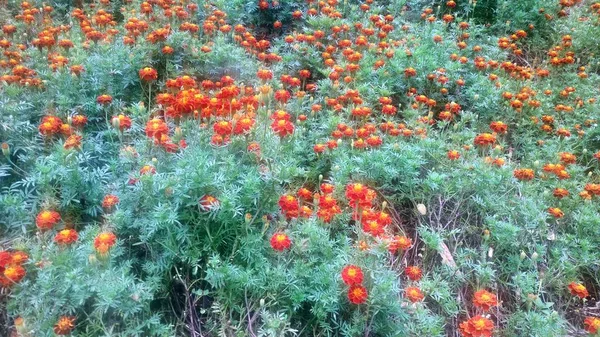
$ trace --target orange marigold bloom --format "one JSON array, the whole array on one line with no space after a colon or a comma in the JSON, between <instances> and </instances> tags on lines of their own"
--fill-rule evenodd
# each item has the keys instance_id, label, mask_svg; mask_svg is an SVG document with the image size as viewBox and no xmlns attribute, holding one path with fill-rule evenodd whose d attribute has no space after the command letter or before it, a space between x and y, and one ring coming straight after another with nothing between
<instances>
[{"instance_id":1,"label":"orange marigold bloom","mask_svg":"<svg viewBox=\"0 0 600 337\"><path fill-rule=\"evenodd\" d=\"M291 95L288 91L284 89L281 89L276 91L274 96L277 101L282 103L286 103L291 97Z\"/></svg>"},{"instance_id":2,"label":"orange marigold bloom","mask_svg":"<svg viewBox=\"0 0 600 337\"><path fill-rule=\"evenodd\" d=\"M4 277L5 277L12 282L16 283L18 282L25 276L26 272L24 268L20 265L16 264L11 264L5 268L3 273Z\"/></svg>"},{"instance_id":3,"label":"orange marigold bloom","mask_svg":"<svg viewBox=\"0 0 600 337\"><path fill-rule=\"evenodd\" d=\"M69 316L62 316L54 326L54 331L56 335L60 335L62 336L69 335L74 328L75 326L75 317Z\"/></svg>"},{"instance_id":4,"label":"orange marigold bloom","mask_svg":"<svg viewBox=\"0 0 600 337\"><path fill-rule=\"evenodd\" d=\"M350 302L354 304L361 304L365 302L368 296L368 292L367 292L366 288L361 285L355 284L350 287L348 291L348 295L347 295Z\"/></svg>"},{"instance_id":5,"label":"orange marigold bloom","mask_svg":"<svg viewBox=\"0 0 600 337\"><path fill-rule=\"evenodd\" d=\"M495 132L500 134L505 133L506 133L508 129L508 125L504 123L501 121L495 121L490 124L490 129Z\"/></svg>"},{"instance_id":6,"label":"orange marigold bloom","mask_svg":"<svg viewBox=\"0 0 600 337\"><path fill-rule=\"evenodd\" d=\"M568 286L568 288L571 294L580 298L583 299L589 296L588 290L586 288L583 284L574 282L571 282Z\"/></svg>"},{"instance_id":7,"label":"orange marigold bloom","mask_svg":"<svg viewBox=\"0 0 600 337\"><path fill-rule=\"evenodd\" d=\"M113 99L112 96L105 94L104 94L97 97L97 103L103 105L107 105L111 103Z\"/></svg>"},{"instance_id":8,"label":"orange marigold bloom","mask_svg":"<svg viewBox=\"0 0 600 337\"><path fill-rule=\"evenodd\" d=\"M361 268L357 266L353 265L347 265L347 266L343 268L342 273L341 272L342 279L345 284L350 286L356 284L361 284L363 280L363 276L364 276Z\"/></svg>"},{"instance_id":9,"label":"orange marigold bloom","mask_svg":"<svg viewBox=\"0 0 600 337\"><path fill-rule=\"evenodd\" d=\"M596 317L586 317L584 321L584 324L585 330L591 334L597 334L600 330L600 318Z\"/></svg>"},{"instance_id":10,"label":"orange marigold bloom","mask_svg":"<svg viewBox=\"0 0 600 337\"><path fill-rule=\"evenodd\" d=\"M29 258L29 257L25 252L19 251L15 251L14 253L13 251L11 258L10 263L19 265L25 263Z\"/></svg>"},{"instance_id":11,"label":"orange marigold bloom","mask_svg":"<svg viewBox=\"0 0 600 337\"><path fill-rule=\"evenodd\" d=\"M561 199L569 195L569 191L563 188L555 188L553 192L553 196L557 198Z\"/></svg>"},{"instance_id":12,"label":"orange marigold bloom","mask_svg":"<svg viewBox=\"0 0 600 337\"><path fill-rule=\"evenodd\" d=\"M139 70L139 75L140 79L147 82L151 82L157 80L158 76L157 71L154 69L150 67L146 67Z\"/></svg>"},{"instance_id":13,"label":"orange marigold bloom","mask_svg":"<svg viewBox=\"0 0 600 337\"><path fill-rule=\"evenodd\" d=\"M73 135L69 136L65 141L64 146L63 144L64 149L66 149L79 148L81 145L82 136L73 134L75 135Z\"/></svg>"},{"instance_id":14,"label":"orange marigold bloom","mask_svg":"<svg viewBox=\"0 0 600 337\"><path fill-rule=\"evenodd\" d=\"M169 129L167 124L161 119L157 118L154 118L147 122L145 132L148 137L153 137L157 139L160 139L162 135L166 135L168 133Z\"/></svg>"},{"instance_id":15,"label":"orange marigold bloom","mask_svg":"<svg viewBox=\"0 0 600 337\"><path fill-rule=\"evenodd\" d=\"M116 196L111 194L107 194L103 199L102 203L102 207L106 209L110 209L114 206L119 203L119 198Z\"/></svg>"},{"instance_id":16,"label":"orange marigold bloom","mask_svg":"<svg viewBox=\"0 0 600 337\"><path fill-rule=\"evenodd\" d=\"M475 292L474 296L473 303L476 307L483 309L484 311L488 311L492 307L497 305L498 304L497 297L496 295L492 293L485 290L480 290L476 292Z\"/></svg>"},{"instance_id":17,"label":"orange marigold bloom","mask_svg":"<svg viewBox=\"0 0 600 337\"><path fill-rule=\"evenodd\" d=\"M121 132L122 131L131 128L131 118L122 114L119 115L112 118L112 123L115 128L119 128Z\"/></svg>"},{"instance_id":18,"label":"orange marigold bloom","mask_svg":"<svg viewBox=\"0 0 600 337\"><path fill-rule=\"evenodd\" d=\"M479 315L461 323L460 322L459 329L463 337L491 337L494 329L494 325L492 321Z\"/></svg>"},{"instance_id":19,"label":"orange marigold bloom","mask_svg":"<svg viewBox=\"0 0 600 337\"><path fill-rule=\"evenodd\" d=\"M513 172L514 177L522 181L529 181L533 179L535 175L534 171L532 169L524 168L522 169L515 169Z\"/></svg>"},{"instance_id":20,"label":"orange marigold bloom","mask_svg":"<svg viewBox=\"0 0 600 337\"><path fill-rule=\"evenodd\" d=\"M415 287L407 287L405 290L406 297L408 298L410 302L414 303L422 301L424 299L424 295L419 288Z\"/></svg>"},{"instance_id":21,"label":"orange marigold bloom","mask_svg":"<svg viewBox=\"0 0 600 337\"><path fill-rule=\"evenodd\" d=\"M103 232L99 234L95 237L94 244L94 248L95 248L97 252L103 255L107 253L113 247L116 242L116 235L111 232Z\"/></svg>"},{"instance_id":22,"label":"orange marigold bloom","mask_svg":"<svg viewBox=\"0 0 600 337\"><path fill-rule=\"evenodd\" d=\"M561 218L564 216L564 212L559 208L555 207L550 207L547 212L556 218Z\"/></svg>"},{"instance_id":23,"label":"orange marigold bloom","mask_svg":"<svg viewBox=\"0 0 600 337\"><path fill-rule=\"evenodd\" d=\"M73 243L77 241L78 239L78 232L73 229L64 229L60 231L59 231L55 237L54 240L57 244L62 245L68 245Z\"/></svg>"},{"instance_id":24,"label":"orange marigold bloom","mask_svg":"<svg viewBox=\"0 0 600 337\"><path fill-rule=\"evenodd\" d=\"M563 152L559 154L561 162L566 165L573 164L575 163L577 158L576 157L574 154L566 152Z\"/></svg>"},{"instance_id":25,"label":"orange marigold bloom","mask_svg":"<svg viewBox=\"0 0 600 337\"><path fill-rule=\"evenodd\" d=\"M199 204L202 209L202 210L207 211L213 210L218 208L220 204L219 200L215 197L210 195L205 195L199 200Z\"/></svg>"},{"instance_id":26,"label":"orange marigold bloom","mask_svg":"<svg viewBox=\"0 0 600 337\"><path fill-rule=\"evenodd\" d=\"M412 241L411 239L404 236L395 236L389 244L388 249L392 254L396 253L399 250L405 251L411 248L412 246Z\"/></svg>"},{"instance_id":27,"label":"orange marigold bloom","mask_svg":"<svg viewBox=\"0 0 600 337\"><path fill-rule=\"evenodd\" d=\"M413 281L419 281L422 277L422 273L421 269L417 266L407 266L405 269L405 273L410 280Z\"/></svg>"},{"instance_id":28,"label":"orange marigold bloom","mask_svg":"<svg viewBox=\"0 0 600 337\"><path fill-rule=\"evenodd\" d=\"M447 153L447 158L451 160L456 160L460 158L460 153L458 151L454 150L449 150Z\"/></svg>"},{"instance_id":29,"label":"orange marigold bloom","mask_svg":"<svg viewBox=\"0 0 600 337\"><path fill-rule=\"evenodd\" d=\"M483 133L478 135L477 135L474 140L474 144L477 146L483 146L481 147L489 146L493 145L496 141L496 136L492 134L488 133Z\"/></svg>"},{"instance_id":30,"label":"orange marigold bloom","mask_svg":"<svg viewBox=\"0 0 600 337\"><path fill-rule=\"evenodd\" d=\"M273 249L280 252L289 249L291 245L291 241L287 235L283 233L279 232L274 234L273 235L270 240L270 244Z\"/></svg>"},{"instance_id":31,"label":"orange marigold bloom","mask_svg":"<svg viewBox=\"0 0 600 337\"><path fill-rule=\"evenodd\" d=\"M294 130L294 125L290 121L282 119L278 120L275 120L271 125L272 130L281 137L285 137L285 136L293 134Z\"/></svg>"},{"instance_id":32,"label":"orange marigold bloom","mask_svg":"<svg viewBox=\"0 0 600 337\"><path fill-rule=\"evenodd\" d=\"M50 229L61 220L61 217L59 213L55 211L50 211L46 210L39 213L36 218L36 225L39 229L43 230L47 230Z\"/></svg>"}]
</instances>

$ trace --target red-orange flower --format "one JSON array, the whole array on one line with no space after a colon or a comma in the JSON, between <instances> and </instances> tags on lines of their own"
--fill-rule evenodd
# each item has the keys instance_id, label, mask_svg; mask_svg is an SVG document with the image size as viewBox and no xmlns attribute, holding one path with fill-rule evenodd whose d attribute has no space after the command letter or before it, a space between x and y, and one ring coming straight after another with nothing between
<instances>
[{"instance_id":1,"label":"red-orange flower","mask_svg":"<svg viewBox=\"0 0 600 337\"><path fill-rule=\"evenodd\" d=\"M36 225L39 229L43 230L47 230L50 229L61 220L61 217L59 213L55 211L50 211L46 210L39 213L36 218Z\"/></svg>"},{"instance_id":2,"label":"red-orange flower","mask_svg":"<svg viewBox=\"0 0 600 337\"><path fill-rule=\"evenodd\" d=\"M273 235L270 240L270 244L273 249L280 252L290 248L291 244L291 242L288 236L284 233L279 232L274 234Z\"/></svg>"},{"instance_id":3,"label":"red-orange flower","mask_svg":"<svg viewBox=\"0 0 600 337\"><path fill-rule=\"evenodd\" d=\"M492 134L488 133L484 133L477 135L474 140L474 145L484 147L493 145L496 141L496 136Z\"/></svg>"},{"instance_id":4,"label":"red-orange flower","mask_svg":"<svg viewBox=\"0 0 600 337\"><path fill-rule=\"evenodd\" d=\"M492 307L497 305L498 303L496 295L483 289L478 291L474 294L473 304L477 307L483 309L484 311L488 311Z\"/></svg>"},{"instance_id":5,"label":"red-orange flower","mask_svg":"<svg viewBox=\"0 0 600 337\"><path fill-rule=\"evenodd\" d=\"M54 240L57 244L64 245L68 245L73 243L77 241L78 239L78 232L73 229L63 229L57 233L54 239Z\"/></svg>"},{"instance_id":6,"label":"red-orange flower","mask_svg":"<svg viewBox=\"0 0 600 337\"><path fill-rule=\"evenodd\" d=\"M3 275L10 281L16 283L18 282L25 276L26 272L25 270L21 265L17 264L12 264L7 266L4 270Z\"/></svg>"},{"instance_id":7,"label":"red-orange flower","mask_svg":"<svg viewBox=\"0 0 600 337\"><path fill-rule=\"evenodd\" d=\"M548 209L548 213L556 218L561 218L564 216L564 212L559 208L555 207L551 207Z\"/></svg>"},{"instance_id":8,"label":"red-orange flower","mask_svg":"<svg viewBox=\"0 0 600 337\"><path fill-rule=\"evenodd\" d=\"M103 199L102 203L102 207L107 210L109 210L117 204L119 203L119 198L116 196L111 194L107 194Z\"/></svg>"},{"instance_id":9,"label":"red-orange flower","mask_svg":"<svg viewBox=\"0 0 600 337\"><path fill-rule=\"evenodd\" d=\"M168 133L169 129L167 124L161 119L157 118L154 118L147 122L145 131L147 136L149 137L153 137L157 139L160 139L162 135L166 135Z\"/></svg>"},{"instance_id":10,"label":"red-orange flower","mask_svg":"<svg viewBox=\"0 0 600 337\"><path fill-rule=\"evenodd\" d=\"M63 336L68 335L69 335L74 328L75 326L75 317L69 316L62 316L54 326L54 330L55 334Z\"/></svg>"},{"instance_id":11,"label":"red-orange flower","mask_svg":"<svg viewBox=\"0 0 600 337\"><path fill-rule=\"evenodd\" d=\"M275 120L271 125L272 130L282 138L293 133L294 131L294 125L290 121L282 119L278 120Z\"/></svg>"},{"instance_id":12,"label":"red-orange flower","mask_svg":"<svg viewBox=\"0 0 600 337\"><path fill-rule=\"evenodd\" d=\"M104 94L97 97L97 103L101 104L102 105L107 105L111 103L113 99L112 100L112 96L105 94Z\"/></svg>"},{"instance_id":13,"label":"red-orange flower","mask_svg":"<svg viewBox=\"0 0 600 337\"><path fill-rule=\"evenodd\" d=\"M203 211L208 211L213 210L218 208L220 204L219 200L215 197L210 195L205 195L199 200L199 204Z\"/></svg>"},{"instance_id":14,"label":"red-orange flower","mask_svg":"<svg viewBox=\"0 0 600 337\"><path fill-rule=\"evenodd\" d=\"M407 287L405 290L406 297L408 298L410 302L414 303L422 301L424 299L424 295L419 288L415 287Z\"/></svg>"},{"instance_id":15,"label":"red-orange flower","mask_svg":"<svg viewBox=\"0 0 600 337\"><path fill-rule=\"evenodd\" d=\"M392 254L396 253L399 250L405 251L409 249L412 245L412 241L411 239L404 236L395 236L389 244L388 249Z\"/></svg>"},{"instance_id":16,"label":"red-orange flower","mask_svg":"<svg viewBox=\"0 0 600 337\"><path fill-rule=\"evenodd\" d=\"M522 181L529 181L533 179L535 175L534 171L531 169L527 168L523 168L521 169L515 169L513 172L514 177Z\"/></svg>"},{"instance_id":17,"label":"red-orange flower","mask_svg":"<svg viewBox=\"0 0 600 337\"><path fill-rule=\"evenodd\" d=\"M359 285L355 284L350 287L348 291L348 295L347 295L350 302L354 304L361 304L365 302L367 298L368 294L366 288L361 285Z\"/></svg>"},{"instance_id":18,"label":"red-orange flower","mask_svg":"<svg viewBox=\"0 0 600 337\"><path fill-rule=\"evenodd\" d=\"M107 253L113 247L116 242L116 235L111 232L103 232L99 234L95 238L94 242L94 246L97 252L103 255Z\"/></svg>"},{"instance_id":19,"label":"red-orange flower","mask_svg":"<svg viewBox=\"0 0 600 337\"><path fill-rule=\"evenodd\" d=\"M417 266L407 266L405 269L405 273L410 280L413 281L418 281L420 280L422 276L422 272L420 268Z\"/></svg>"},{"instance_id":20,"label":"red-orange flower","mask_svg":"<svg viewBox=\"0 0 600 337\"><path fill-rule=\"evenodd\" d=\"M363 280L363 273L361 268L357 266L353 265L346 265L348 266L344 267L341 274L343 282L348 285L361 284Z\"/></svg>"},{"instance_id":21,"label":"red-orange flower","mask_svg":"<svg viewBox=\"0 0 600 337\"><path fill-rule=\"evenodd\" d=\"M597 334L600 330L600 318L596 317L586 317L584 321L584 326L586 331L593 335L593 334Z\"/></svg>"},{"instance_id":22,"label":"red-orange flower","mask_svg":"<svg viewBox=\"0 0 600 337\"><path fill-rule=\"evenodd\" d=\"M146 67L139 70L139 75L140 79L144 81L149 82L156 80L157 80L158 76L157 71L154 69L150 67Z\"/></svg>"},{"instance_id":23,"label":"red-orange flower","mask_svg":"<svg viewBox=\"0 0 600 337\"><path fill-rule=\"evenodd\" d=\"M463 322L459 324L459 329L463 337L491 337L494 329L494 325L492 321L479 315L468 320Z\"/></svg>"},{"instance_id":24,"label":"red-orange flower","mask_svg":"<svg viewBox=\"0 0 600 337\"><path fill-rule=\"evenodd\" d=\"M576 296L582 299L588 297L589 295L588 291L584 285L580 283L572 282L568 285L568 288L570 292L573 296Z\"/></svg>"}]
</instances>

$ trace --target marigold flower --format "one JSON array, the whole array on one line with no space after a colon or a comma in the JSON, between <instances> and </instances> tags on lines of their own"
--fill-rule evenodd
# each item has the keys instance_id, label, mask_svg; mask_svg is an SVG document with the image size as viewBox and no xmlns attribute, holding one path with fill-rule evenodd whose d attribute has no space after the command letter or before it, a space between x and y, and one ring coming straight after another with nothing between
<instances>
[{"instance_id":1,"label":"marigold flower","mask_svg":"<svg viewBox=\"0 0 600 337\"><path fill-rule=\"evenodd\" d=\"M479 315L461 323L460 322L459 329L463 337L491 337L494 329L494 323L489 319Z\"/></svg>"},{"instance_id":2,"label":"marigold flower","mask_svg":"<svg viewBox=\"0 0 600 337\"><path fill-rule=\"evenodd\" d=\"M219 200L215 197L210 195L205 195L199 200L199 204L202 209L202 210L207 211L213 210L218 208L220 204Z\"/></svg>"},{"instance_id":3,"label":"marigold flower","mask_svg":"<svg viewBox=\"0 0 600 337\"><path fill-rule=\"evenodd\" d=\"M555 188L553 191L553 196L557 198L561 199L568 196L569 194L568 190L567 190L563 188Z\"/></svg>"},{"instance_id":4,"label":"marigold flower","mask_svg":"<svg viewBox=\"0 0 600 337\"><path fill-rule=\"evenodd\" d=\"M154 118L149 121L148 121L146 125L145 132L148 137L153 137L157 139L160 139L162 135L164 135L168 134L169 130L168 126L162 119L156 118Z\"/></svg>"},{"instance_id":5,"label":"marigold flower","mask_svg":"<svg viewBox=\"0 0 600 337\"><path fill-rule=\"evenodd\" d=\"M458 151L454 150L449 150L447 153L447 158L450 160L456 160L460 158L460 153Z\"/></svg>"},{"instance_id":6,"label":"marigold flower","mask_svg":"<svg viewBox=\"0 0 600 337\"><path fill-rule=\"evenodd\" d=\"M119 203L119 198L116 196L111 194L107 194L103 199L102 203L102 207L107 210L109 210L117 204Z\"/></svg>"},{"instance_id":7,"label":"marigold flower","mask_svg":"<svg viewBox=\"0 0 600 337\"><path fill-rule=\"evenodd\" d=\"M116 242L116 235L111 232L103 232L99 234L95 237L94 243L94 247L98 253L102 254L103 255L107 254L109 250L113 247Z\"/></svg>"},{"instance_id":8,"label":"marigold flower","mask_svg":"<svg viewBox=\"0 0 600 337\"><path fill-rule=\"evenodd\" d=\"M78 239L78 232L73 229L63 229L57 233L54 239L55 242L60 245L68 245L73 243L77 241Z\"/></svg>"},{"instance_id":9,"label":"marigold flower","mask_svg":"<svg viewBox=\"0 0 600 337\"><path fill-rule=\"evenodd\" d=\"M20 265L16 264L12 264L7 266L4 270L3 275L10 281L14 283L17 283L25 276L26 272L24 268Z\"/></svg>"},{"instance_id":10,"label":"marigold flower","mask_svg":"<svg viewBox=\"0 0 600 337\"><path fill-rule=\"evenodd\" d=\"M75 326L75 317L69 316L61 316L57 322L54 326L54 331L56 335L58 335L62 336L69 335L74 328Z\"/></svg>"},{"instance_id":11,"label":"marigold flower","mask_svg":"<svg viewBox=\"0 0 600 337\"><path fill-rule=\"evenodd\" d=\"M496 141L496 136L492 134L488 133L484 133L477 135L474 140L474 145L484 147L493 145Z\"/></svg>"},{"instance_id":12,"label":"marigold flower","mask_svg":"<svg viewBox=\"0 0 600 337\"><path fill-rule=\"evenodd\" d=\"M112 96L105 94L104 94L97 97L97 103L103 105L107 105L111 103L113 99Z\"/></svg>"},{"instance_id":13,"label":"marigold flower","mask_svg":"<svg viewBox=\"0 0 600 337\"><path fill-rule=\"evenodd\" d=\"M477 307L483 309L484 311L488 311L492 307L497 305L498 304L496 295L483 289L478 291L474 294L473 304Z\"/></svg>"},{"instance_id":14,"label":"marigold flower","mask_svg":"<svg viewBox=\"0 0 600 337\"><path fill-rule=\"evenodd\" d=\"M131 127L131 118L122 114L119 114L119 115L112 118L112 123L114 127L119 129L121 131L132 128Z\"/></svg>"},{"instance_id":15,"label":"marigold flower","mask_svg":"<svg viewBox=\"0 0 600 337\"><path fill-rule=\"evenodd\" d=\"M278 120L275 120L271 125L272 130L278 135L283 138L284 137L293 134L294 130L294 126L290 121L282 119Z\"/></svg>"},{"instance_id":16,"label":"marigold flower","mask_svg":"<svg viewBox=\"0 0 600 337\"><path fill-rule=\"evenodd\" d=\"M343 282L347 285L361 284L363 280L363 273L361 268L357 266L353 265L348 265L343 268L343 269L341 274Z\"/></svg>"},{"instance_id":17,"label":"marigold flower","mask_svg":"<svg viewBox=\"0 0 600 337\"><path fill-rule=\"evenodd\" d=\"M408 298L410 302L414 303L422 301L424 299L424 295L419 288L415 287L407 287L405 290L406 297Z\"/></svg>"},{"instance_id":18,"label":"marigold flower","mask_svg":"<svg viewBox=\"0 0 600 337\"><path fill-rule=\"evenodd\" d=\"M532 169L524 168L522 169L515 169L513 172L514 177L522 181L529 181L533 179L535 175L534 171Z\"/></svg>"},{"instance_id":19,"label":"marigold flower","mask_svg":"<svg viewBox=\"0 0 600 337\"><path fill-rule=\"evenodd\" d=\"M571 294L580 298L583 299L589 296L588 290L586 288L583 284L574 282L571 282L568 286L568 288Z\"/></svg>"},{"instance_id":20,"label":"marigold flower","mask_svg":"<svg viewBox=\"0 0 600 337\"><path fill-rule=\"evenodd\" d=\"M19 265L25 263L29 258L29 257L25 252L21 251L15 251L14 253L13 251L10 261L10 263Z\"/></svg>"},{"instance_id":21,"label":"marigold flower","mask_svg":"<svg viewBox=\"0 0 600 337\"><path fill-rule=\"evenodd\" d=\"M286 234L279 232L274 234L273 235L270 240L270 244L273 249L280 252L289 249L291 245L291 242L289 238Z\"/></svg>"},{"instance_id":22,"label":"marigold flower","mask_svg":"<svg viewBox=\"0 0 600 337\"><path fill-rule=\"evenodd\" d=\"M79 148L81 145L82 136L73 134L75 135L73 135L69 136L65 141L63 145L64 149L66 149Z\"/></svg>"},{"instance_id":23,"label":"marigold flower","mask_svg":"<svg viewBox=\"0 0 600 337\"><path fill-rule=\"evenodd\" d=\"M593 335L593 334L597 334L600 330L600 318L596 317L586 317L584 321L584 326L586 331Z\"/></svg>"},{"instance_id":24,"label":"marigold flower","mask_svg":"<svg viewBox=\"0 0 600 337\"><path fill-rule=\"evenodd\" d=\"M360 304L365 303L366 300L368 296L368 292L367 292L366 288L361 285L357 284L355 284L350 287L348 291L348 295L347 295L350 302L354 304Z\"/></svg>"},{"instance_id":25,"label":"marigold flower","mask_svg":"<svg viewBox=\"0 0 600 337\"><path fill-rule=\"evenodd\" d=\"M422 273L421 269L417 266L407 266L405 269L405 273L409 279L409 280L414 281L419 281L422 277Z\"/></svg>"},{"instance_id":26,"label":"marigold flower","mask_svg":"<svg viewBox=\"0 0 600 337\"><path fill-rule=\"evenodd\" d=\"M548 209L548 213L556 218L561 218L564 216L564 212L559 208L555 207L551 207Z\"/></svg>"},{"instance_id":27,"label":"marigold flower","mask_svg":"<svg viewBox=\"0 0 600 337\"><path fill-rule=\"evenodd\" d=\"M412 246L412 241L411 239L404 236L395 236L389 244L388 246L388 250L393 254L394 254L399 250L405 251L411 248Z\"/></svg>"},{"instance_id":28,"label":"marigold flower","mask_svg":"<svg viewBox=\"0 0 600 337\"><path fill-rule=\"evenodd\" d=\"M140 70L139 71L139 76L141 80L147 82L151 82L157 80L158 76L157 71L154 69L150 67L146 67Z\"/></svg>"},{"instance_id":29,"label":"marigold flower","mask_svg":"<svg viewBox=\"0 0 600 337\"><path fill-rule=\"evenodd\" d=\"M36 218L36 225L39 229L43 230L47 230L52 228L55 225L61 220L61 217L59 213L55 211L50 211L46 210L39 213Z\"/></svg>"}]
</instances>

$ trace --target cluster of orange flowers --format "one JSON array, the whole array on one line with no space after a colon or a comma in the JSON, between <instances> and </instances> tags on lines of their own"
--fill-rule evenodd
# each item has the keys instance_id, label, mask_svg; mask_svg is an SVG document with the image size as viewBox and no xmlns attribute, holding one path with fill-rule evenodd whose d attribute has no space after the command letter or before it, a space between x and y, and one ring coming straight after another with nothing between
<instances>
[{"instance_id":1,"label":"cluster of orange flowers","mask_svg":"<svg viewBox=\"0 0 600 337\"><path fill-rule=\"evenodd\" d=\"M7 251L0 251L0 288L8 288L22 280L26 274L26 270L24 269L23 264L30 258L27 254L21 251L15 251L11 252Z\"/></svg>"}]
</instances>

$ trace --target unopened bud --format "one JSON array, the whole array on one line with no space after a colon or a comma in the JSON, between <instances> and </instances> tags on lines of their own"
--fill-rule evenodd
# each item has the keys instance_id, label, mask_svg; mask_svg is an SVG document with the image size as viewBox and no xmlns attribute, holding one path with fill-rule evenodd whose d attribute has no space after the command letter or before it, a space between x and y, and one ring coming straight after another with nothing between
<instances>
[{"instance_id":1,"label":"unopened bud","mask_svg":"<svg viewBox=\"0 0 600 337\"><path fill-rule=\"evenodd\" d=\"M537 260L537 259L539 256L537 252L534 252L531 256L532 260L535 260L533 261Z\"/></svg>"},{"instance_id":2,"label":"unopened bud","mask_svg":"<svg viewBox=\"0 0 600 337\"><path fill-rule=\"evenodd\" d=\"M521 251L520 255L520 259L523 260L527 257L526 253L523 251Z\"/></svg>"},{"instance_id":3,"label":"unopened bud","mask_svg":"<svg viewBox=\"0 0 600 337\"><path fill-rule=\"evenodd\" d=\"M10 147L8 143L4 142L1 145L2 152L4 156L8 157L10 154Z\"/></svg>"},{"instance_id":4,"label":"unopened bud","mask_svg":"<svg viewBox=\"0 0 600 337\"><path fill-rule=\"evenodd\" d=\"M387 206L387 202L385 201L383 201L382 204L382 211L384 211L385 210Z\"/></svg>"},{"instance_id":5,"label":"unopened bud","mask_svg":"<svg viewBox=\"0 0 600 337\"><path fill-rule=\"evenodd\" d=\"M179 126L175 128L175 135L177 138L181 138L182 136L182 131L181 126L180 128Z\"/></svg>"},{"instance_id":6,"label":"unopened bud","mask_svg":"<svg viewBox=\"0 0 600 337\"><path fill-rule=\"evenodd\" d=\"M120 129L120 119L117 117L113 117L112 120L112 126L116 129Z\"/></svg>"},{"instance_id":7,"label":"unopened bud","mask_svg":"<svg viewBox=\"0 0 600 337\"><path fill-rule=\"evenodd\" d=\"M418 205L417 203L417 208L418 212L422 215L426 215L427 213L427 209L425 205L421 203L419 203Z\"/></svg>"}]
</instances>

